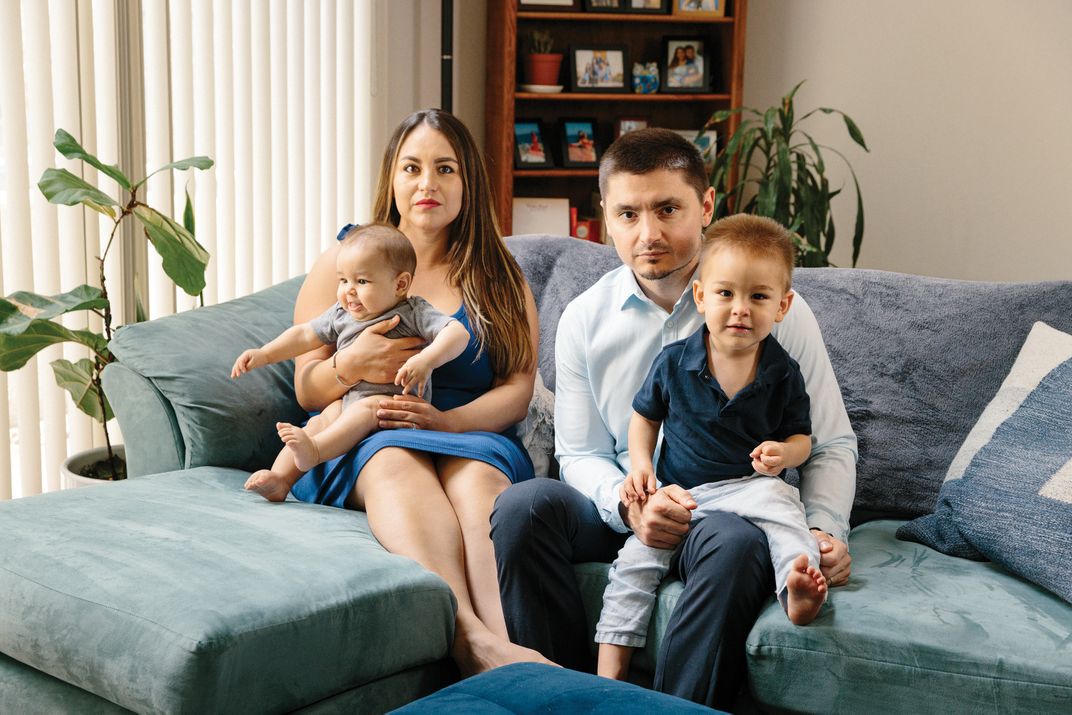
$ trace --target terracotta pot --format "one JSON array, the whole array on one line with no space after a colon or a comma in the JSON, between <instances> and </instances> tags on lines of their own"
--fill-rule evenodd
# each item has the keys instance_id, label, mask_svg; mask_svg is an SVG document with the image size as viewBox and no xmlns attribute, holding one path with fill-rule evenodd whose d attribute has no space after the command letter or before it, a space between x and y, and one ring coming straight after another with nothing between
<instances>
[{"instance_id":1,"label":"terracotta pot","mask_svg":"<svg viewBox=\"0 0 1072 715\"><path fill-rule=\"evenodd\" d=\"M550 54L529 54L524 57L524 73L526 84L543 85L559 85L558 81L563 55L558 53Z\"/></svg>"},{"instance_id":2,"label":"terracotta pot","mask_svg":"<svg viewBox=\"0 0 1072 715\"><path fill-rule=\"evenodd\" d=\"M82 468L107 459L107 447L98 447L71 455L63 463L61 467L61 488L66 489L93 485L114 483L110 480L82 476L81 472ZM123 445L113 445L113 451L117 458L125 460L125 450Z\"/></svg>"}]
</instances>

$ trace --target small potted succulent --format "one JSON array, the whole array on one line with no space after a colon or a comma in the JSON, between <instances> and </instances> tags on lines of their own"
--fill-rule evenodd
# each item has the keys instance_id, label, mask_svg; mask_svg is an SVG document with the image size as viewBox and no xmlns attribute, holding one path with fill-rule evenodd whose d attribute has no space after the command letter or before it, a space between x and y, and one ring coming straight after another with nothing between
<instances>
[{"instance_id":1,"label":"small potted succulent","mask_svg":"<svg viewBox=\"0 0 1072 715\"><path fill-rule=\"evenodd\" d=\"M534 30L531 35L529 43L530 52L524 56L524 75L526 84L541 86L557 86L563 57L562 53L553 53L554 39L548 31Z\"/></svg>"}]
</instances>

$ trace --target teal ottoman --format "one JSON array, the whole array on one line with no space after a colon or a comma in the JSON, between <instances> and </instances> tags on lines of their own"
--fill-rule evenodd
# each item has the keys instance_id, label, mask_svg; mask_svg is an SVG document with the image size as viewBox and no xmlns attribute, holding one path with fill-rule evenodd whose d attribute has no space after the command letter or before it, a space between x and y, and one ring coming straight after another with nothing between
<instances>
[{"instance_id":1,"label":"teal ottoman","mask_svg":"<svg viewBox=\"0 0 1072 715\"><path fill-rule=\"evenodd\" d=\"M387 553L371 535L364 514L301 503L272 504L241 488L248 474L239 470L206 467L0 503L0 654L0 712L39 712L43 702L82 702L69 685L135 712L248 713L286 712L366 687L366 696L346 711L384 711L434 690L450 680L420 684L422 669L442 661L453 639L454 600L445 582L409 560ZM385 689L377 685L402 677L418 683ZM43 686L55 696L41 700Z\"/></svg>"},{"instance_id":2,"label":"teal ottoman","mask_svg":"<svg viewBox=\"0 0 1072 715\"><path fill-rule=\"evenodd\" d=\"M669 695L645 689L629 683L611 680L593 675L536 663L522 663L501 667L462 681L393 712L406 715L425 713L432 715L491 715L551 713L606 713L610 715L649 715L653 713L714 713L718 711Z\"/></svg>"}]
</instances>

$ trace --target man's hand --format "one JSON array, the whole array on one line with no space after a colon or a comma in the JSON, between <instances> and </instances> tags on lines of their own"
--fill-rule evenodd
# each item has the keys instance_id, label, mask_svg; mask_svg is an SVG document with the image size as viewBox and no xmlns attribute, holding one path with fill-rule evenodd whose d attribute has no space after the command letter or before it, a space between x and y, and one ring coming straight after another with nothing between
<instances>
[{"instance_id":1,"label":"man's hand","mask_svg":"<svg viewBox=\"0 0 1072 715\"><path fill-rule=\"evenodd\" d=\"M651 547L668 549L676 547L688 532L692 514L697 505L689 493L680 486L672 484L659 489L644 502L635 502L625 507L625 520L643 544Z\"/></svg>"},{"instance_id":2,"label":"man's hand","mask_svg":"<svg viewBox=\"0 0 1072 715\"><path fill-rule=\"evenodd\" d=\"M401 317L397 315L368 327L348 346L337 353L338 372L353 380L355 375L368 382L387 384L392 384L399 370L406 360L418 353L425 340L418 337L395 338L385 338L384 334L396 326Z\"/></svg>"},{"instance_id":3,"label":"man's hand","mask_svg":"<svg viewBox=\"0 0 1072 715\"><path fill-rule=\"evenodd\" d=\"M841 586L847 583L851 574L851 556L845 543L816 528L810 530L819 547L820 555L820 570L830 586Z\"/></svg>"}]
</instances>

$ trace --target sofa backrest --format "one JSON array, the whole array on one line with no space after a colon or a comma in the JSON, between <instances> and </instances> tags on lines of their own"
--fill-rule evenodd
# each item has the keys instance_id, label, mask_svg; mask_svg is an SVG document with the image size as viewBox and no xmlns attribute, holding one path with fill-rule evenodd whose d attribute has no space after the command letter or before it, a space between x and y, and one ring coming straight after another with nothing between
<instances>
[{"instance_id":1,"label":"sofa backrest","mask_svg":"<svg viewBox=\"0 0 1072 715\"><path fill-rule=\"evenodd\" d=\"M880 517L914 517L931 511L951 459L987 403L994 397L1035 320L1072 334L1072 282L1017 283L966 282L860 269L797 269L793 285L817 316L859 445L860 455L853 523ZM507 239L536 296L541 322L540 370L544 383L554 389L553 349L558 317L566 304L620 262L613 248L568 238L527 236Z\"/></svg>"}]
</instances>

